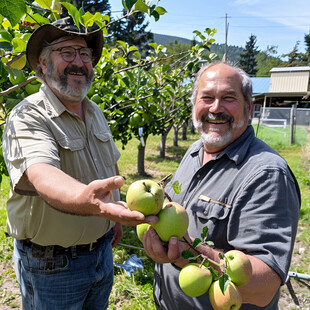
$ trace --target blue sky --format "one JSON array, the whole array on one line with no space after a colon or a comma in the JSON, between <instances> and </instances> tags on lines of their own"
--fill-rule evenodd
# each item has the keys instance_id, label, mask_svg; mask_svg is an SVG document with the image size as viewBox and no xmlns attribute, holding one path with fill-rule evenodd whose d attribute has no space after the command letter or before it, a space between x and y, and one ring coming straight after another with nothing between
<instances>
[{"instance_id":1,"label":"blue sky","mask_svg":"<svg viewBox=\"0 0 310 310\"><path fill-rule=\"evenodd\" d=\"M155 33L178 36L190 39L194 36L193 31L196 30L203 32L205 28L216 28L217 32L215 36L216 43L225 43L225 16L227 13L228 31L228 36L227 41L228 45L234 45L244 47L252 33L257 36L257 46L260 51L266 50L268 46L277 46L278 56L292 51L297 41L300 41L299 46L299 52L305 52L304 35L310 33L310 0L231 0L226 1L222 0L161 0L159 5L165 8L168 12L160 18L156 23L153 18L150 19L149 30ZM120 11L122 7L121 0L110 0L111 7L112 11ZM112 16L120 16L122 13L116 12Z\"/></svg>"}]
</instances>

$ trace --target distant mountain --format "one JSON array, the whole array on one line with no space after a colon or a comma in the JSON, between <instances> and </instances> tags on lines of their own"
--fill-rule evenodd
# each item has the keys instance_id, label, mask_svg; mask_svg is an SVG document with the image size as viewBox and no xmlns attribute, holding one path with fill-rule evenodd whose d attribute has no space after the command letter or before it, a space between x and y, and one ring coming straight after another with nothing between
<instances>
[{"instance_id":1,"label":"distant mountain","mask_svg":"<svg viewBox=\"0 0 310 310\"><path fill-rule=\"evenodd\" d=\"M167 35L153 33L154 41L155 43L163 45L170 44L168 43L177 41L183 44L191 44L192 41L188 39L180 37Z\"/></svg>"},{"instance_id":2,"label":"distant mountain","mask_svg":"<svg viewBox=\"0 0 310 310\"><path fill-rule=\"evenodd\" d=\"M164 45L177 41L181 43L182 44L191 44L192 40L180 37L153 33L154 41L158 44ZM229 61L236 62L238 61L240 55L244 49L241 47L228 45L227 50L227 58ZM222 59L223 56L225 52L225 44L220 44L214 43L211 47L211 52L213 52L217 54L218 55L218 59Z\"/></svg>"}]
</instances>

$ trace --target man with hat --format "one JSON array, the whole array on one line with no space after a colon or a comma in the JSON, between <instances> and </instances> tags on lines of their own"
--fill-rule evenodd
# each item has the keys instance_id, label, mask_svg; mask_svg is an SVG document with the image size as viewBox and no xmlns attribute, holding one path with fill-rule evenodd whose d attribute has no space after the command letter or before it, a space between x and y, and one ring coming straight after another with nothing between
<instances>
[{"instance_id":1,"label":"man with hat","mask_svg":"<svg viewBox=\"0 0 310 310\"><path fill-rule=\"evenodd\" d=\"M118 174L117 162L120 154L115 145L106 120L101 110L97 105L86 98L93 79L93 68L100 59L103 43L103 32L99 29L88 33L80 30L74 25L70 17L40 27L33 33L29 40L26 53L29 64L43 82L40 91L26 98L13 109L7 120L3 136L3 153L10 176L11 194L7 204L7 225L9 234L15 239L14 256L16 272L22 295L23 309L106 309L113 281L113 269L112 246L116 246L122 235L121 224L135 225L156 220L151 217L145 218L142 213L129 210L124 202L120 202L119 189L125 181Z\"/></svg>"}]
</instances>

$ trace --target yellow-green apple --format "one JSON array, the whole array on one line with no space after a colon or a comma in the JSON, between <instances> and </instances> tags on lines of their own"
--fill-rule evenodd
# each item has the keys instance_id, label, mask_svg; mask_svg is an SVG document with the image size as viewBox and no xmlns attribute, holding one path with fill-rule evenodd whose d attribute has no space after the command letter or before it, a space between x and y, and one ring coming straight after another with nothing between
<instances>
[{"instance_id":1,"label":"yellow-green apple","mask_svg":"<svg viewBox=\"0 0 310 310\"><path fill-rule=\"evenodd\" d=\"M206 293L209 289L212 283L213 278L211 273L209 269L203 265L200 268L200 264L196 263L190 263L182 268L179 274L179 283L180 287L185 294L191 297L197 297L202 295Z\"/></svg>"},{"instance_id":2,"label":"yellow-green apple","mask_svg":"<svg viewBox=\"0 0 310 310\"><path fill-rule=\"evenodd\" d=\"M131 211L135 210L140 212L147 216L148 215L155 215L162 209L164 201L164 194L163 190L155 181L149 180L138 180L131 184L128 189L126 197L126 201L128 206Z\"/></svg>"},{"instance_id":3,"label":"yellow-green apple","mask_svg":"<svg viewBox=\"0 0 310 310\"><path fill-rule=\"evenodd\" d=\"M250 261L247 255L241 251L237 250L230 250L225 254L227 267L226 269L226 273L230 276L232 283L233 281L236 285L241 286L246 284L250 281L252 274L252 266Z\"/></svg>"},{"instance_id":4,"label":"yellow-green apple","mask_svg":"<svg viewBox=\"0 0 310 310\"><path fill-rule=\"evenodd\" d=\"M173 236L174 236L180 239L184 236L188 229L189 221L188 215L186 211L182 206L175 202L169 202L165 203L161 211L157 214L158 218L158 222L152 224L152 226L156 231L162 241L168 241Z\"/></svg>"},{"instance_id":5,"label":"yellow-green apple","mask_svg":"<svg viewBox=\"0 0 310 310\"><path fill-rule=\"evenodd\" d=\"M231 281L229 283L223 295L219 285L219 280L215 280L217 281L213 282L209 290L209 296L210 302L214 310L239 310L242 304L242 298L240 293L236 285Z\"/></svg>"},{"instance_id":6,"label":"yellow-green apple","mask_svg":"<svg viewBox=\"0 0 310 310\"><path fill-rule=\"evenodd\" d=\"M142 242L142 237L143 239L144 234L150 225L151 224L143 223L136 226L136 232L139 240Z\"/></svg>"}]
</instances>

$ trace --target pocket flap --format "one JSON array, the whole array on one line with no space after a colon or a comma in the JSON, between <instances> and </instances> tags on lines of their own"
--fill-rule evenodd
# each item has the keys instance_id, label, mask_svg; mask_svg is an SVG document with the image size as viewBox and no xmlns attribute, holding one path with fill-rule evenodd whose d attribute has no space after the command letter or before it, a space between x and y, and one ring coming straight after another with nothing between
<instances>
[{"instance_id":1,"label":"pocket flap","mask_svg":"<svg viewBox=\"0 0 310 310\"><path fill-rule=\"evenodd\" d=\"M70 139L66 136L59 139L57 139L57 143L64 149L68 149L72 151L75 151L82 150L85 146L84 140L80 138L72 139Z\"/></svg>"}]
</instances>

